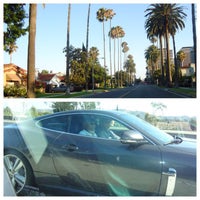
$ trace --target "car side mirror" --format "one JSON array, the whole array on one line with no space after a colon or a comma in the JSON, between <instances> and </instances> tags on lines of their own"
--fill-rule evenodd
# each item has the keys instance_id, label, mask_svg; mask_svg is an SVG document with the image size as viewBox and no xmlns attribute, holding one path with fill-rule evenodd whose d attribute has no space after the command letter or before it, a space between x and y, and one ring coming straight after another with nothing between
<instances>
[{"instance_id":1,"label":"car side mirror","mask_svg":"<svg viewBox=\"0 0 200 200\"><path fill-rule=\"evenodd\" d=\"M125 131L121 136L120 140L122 144L137 144L146 143L145 139L144 138L139 132L131 130L127 130L129 131Z\"/></svg>"}]
</instances>

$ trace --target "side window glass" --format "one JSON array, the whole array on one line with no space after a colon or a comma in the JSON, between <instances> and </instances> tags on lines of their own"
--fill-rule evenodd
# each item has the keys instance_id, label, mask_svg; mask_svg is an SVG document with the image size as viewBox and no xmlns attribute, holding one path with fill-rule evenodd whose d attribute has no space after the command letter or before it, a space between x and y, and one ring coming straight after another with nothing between
<instances>
[{"instance_id":1,"label":"side window glass","mask_svg":"<svg viewBox=\"0 0 200 200\"><path fill-rule=\"evenodd\" d=\"M96 133L96 120L95 116L87 114L83 115L81 117L81 122L79 124L80 129L79 132L80 135L88 136L93 137L98 137L98 135Z\"/></svg>"},{"instance_id":2,"label":"side window glass","mask_svg":"<svg viewBox=\"0 0 200 200\"><path fill-rule=\"evenodd\" d=\"M71 120L69 129L69 133L78 134L79 134L79 133L83 128L83 116L80 114L76 115L78 114L73 115L71 116Z\"/></svg>"},{"instance_id":3,"label":"side window glass","mask_svg":"<svg viewBox=\"0 0 200 200\"><path fill-rule=\"evenodd\" d=\"M56 131L68 132L69 120L70 122L69 116L63 115L62 116L58 116L44 119L45 120L41 120L38 124L38 126L41 126L39 127L45 128Z\"/></svg>"},{"instance_id":4,"label":"side window glass","mask_svg":"<svg viewBox=\"0 0 200 200\"><path fill-rule=\"evenodd\" d=\"M96 131L98 136L98 137L111 139L115 139L119 140L121 136L124 131L129 130L128 128L119 122L111 118L107 117L100 116L97 121Z\"/></svg>"}]
</instances>

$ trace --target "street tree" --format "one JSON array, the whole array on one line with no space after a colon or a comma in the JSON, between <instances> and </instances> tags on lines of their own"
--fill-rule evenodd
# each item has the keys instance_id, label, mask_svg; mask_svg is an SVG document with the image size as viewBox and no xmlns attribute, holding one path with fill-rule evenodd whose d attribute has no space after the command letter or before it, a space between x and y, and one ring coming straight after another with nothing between
<instances>
[{"instance_id":1,"label":"street tree","mask_svg":"<svg viewBox=\"0 0 200 200\"><path fill-rule=\"evenodd\" d=\"M29 29L28 46L28 57L27 66L28 64L27 73L27 97L30 98L34 98L35 96L35 59L35 46L36 28L36 22L37 8L37 4L30 4L29 7Z\"/></svg>"},{"instance_id":2,"label":"street tree","mask_svg":"<svg viewBox=\"0 0 200 200\"><path fill-rule=\"evenodd\" d=\"M103 60L104 58L104 66L106 72L106 55L105 40L105 27L104 22L108 20L108 17L106 11L107 13L107 9L103 8L101 8L97 11L96 16L97 20L102 23L103 27L103 41L104 55ZM106 88L106 81L105 79L104 88Z\"/></svg>"},{"instance_id":3,"label":"street tree","mask_svg":"<svg viewBox=\"0 0 200 200\"><path fill-rule=\"evenodd\" d=\"M10 57L10 63L12 63L12 55L17 49L18 48L16 43L18 38L19 38L27 33L28 29L29 28L25 26L25 19L28 18L24 8L25 4L4 4L4 23L6 26L4 27L6 27L4 31L4 51L9 53Z\"/></svg>"},{"instance_id":4,"label":"street tree","mask_svg":"<svg viewBox=\"0 0 200 200\"><path fill-rule=\"evenodd\" d=\"M166 43L167 54L166 65L166 70L167 86L171 87L172 83L172 77L170 65L170 55L169 50L170 52L169 43L169 39L170 35L172 35L180 28L181 30L184 24L183 20L186 16L186 15L183 11L183 7L176 4L151 4L149 8L144 11L148 13L144 16L147 17L147 21L145 22L145 26L146 30L150 31L149 34L151 35L155 33L158 35L158 31L160 31L160 35L164 35ZM155 28L150 28L150 26L152 26ZM158 28L154 27L156 26L160 27Z\"/></svg>"},{"instance_id":5,"label":"street tree","mask_svg":"<svg viewBox=\"0 0 200 200\"><path fill-rule=\"evenodd\" d=\"M112 48L111 41L111 37L109 37L109 48L110 62L110 69L111 83L111 89L113 87L112 78ZM109 19L110 23L110 31L111 29L111 23L112 19L116 13L112 10L114 9L107 9L106 13L106 17Z\"/></svg>"}]
</instances>

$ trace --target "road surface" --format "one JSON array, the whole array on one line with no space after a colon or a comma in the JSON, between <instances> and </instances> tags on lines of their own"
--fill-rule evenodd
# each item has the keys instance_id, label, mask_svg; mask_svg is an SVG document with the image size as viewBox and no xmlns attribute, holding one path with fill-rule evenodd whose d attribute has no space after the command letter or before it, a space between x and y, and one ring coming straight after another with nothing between
<instances>
[{"instance_id":1,"label":"road surface","mask_svg":"<svg viewBox=\"0 0 200 200\"><path fill-rule=\"evenodd\" d=\"M189 97L181 94L178 94L170 91L166 88L160 88L154 85L148 85L140 84L132 87L123 88L117 89L113 89L113 90L101 93L98 93L90 95L83 97L90 98L187 98Z\"/></svg>"}]
</instances>

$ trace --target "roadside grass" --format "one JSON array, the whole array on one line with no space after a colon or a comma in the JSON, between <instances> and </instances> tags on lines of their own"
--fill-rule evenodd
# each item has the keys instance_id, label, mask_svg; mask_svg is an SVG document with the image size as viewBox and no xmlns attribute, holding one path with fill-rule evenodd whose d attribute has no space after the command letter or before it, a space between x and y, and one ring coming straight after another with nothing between
<instances>
[{"instance_id":1,"label":"roadside grass","mask_svg":"<svg viewBox=\"0 0 200 200\"><path fill-rule=\"evenodd\" d=\"M89 90L87 91L84 90L80 92L71 92L70 94L66 94L62 92L63 93L40 93L36 94L36 98L69 98L84 97L86 95L93 94L93 91L91 90ZM95 93L104 92L104 90L102 89L96 89L94 92Z\"/></svg>"},{"instance_id":2,"label":"roadside grass","mask_svg":"<svg viewBox=\"0 0 200 200\"><path fill-rule=\"evenodd\" d=\"M196 89L184 88L169 88L169 90L180 94L187 95L191 97L196 98Z\"/></svg>"}]
</instances>

